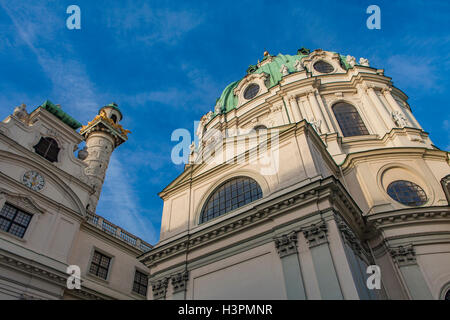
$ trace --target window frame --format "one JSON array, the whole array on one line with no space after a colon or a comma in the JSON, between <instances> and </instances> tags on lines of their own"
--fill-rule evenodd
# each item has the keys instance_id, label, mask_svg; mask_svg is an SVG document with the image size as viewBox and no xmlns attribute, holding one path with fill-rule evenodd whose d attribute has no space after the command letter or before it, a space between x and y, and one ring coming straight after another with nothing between
<instances>
[{"instance_id":1,"label":"window frame","mask_svg":"<svg viewBox=\"0 0 450 320\"><path fill-rule=\"evenodd\" d=\"M342 138L350 138L359 137L370 136L371 132L366 124L365 118L365 114L358 108L353 103L343 100L339 100L341 101L336 101L332 104L331 108L331 112L337 125L337 128ZM337 106L341 104L344 104L353 107L356 113L357 115L358 113L359 118L367 133L360 135L345 135L342 127L336 115L335 108Z\"/></svg>"},{"instance_id":2,"label":"window frame","mask_svg":"<svg viewBox=\"0 0 450 320\"><path fill-rule=\"evenodd\" d=\"M28 233L31 228L34 214L30 213L27 211L7 201L5 201L1 207L0 210L2 212L6 205L12 208L16 210L15 211L14 216L10 219L5 216L1 215L0 214L0 218L1 218L10 222L10 224L7 230L0 229L1 232L13 237L22 241L25 241ZM14 221L18 214L19 213L21 213L25 215L25 216L29 216L29 219L27 225L25 226L21 224ZM20 236L11 232L10 233L11 227L15 224L25 229L23 232L22 236Z\"/></svg>"},{"instance_id":3,"label":"window frame","mask_svg":"<svg viewBox=\"0 0 450 320\"><path fill-rule=\"evenodd\" d=\"M259 200L264 197L263 189L258 181L252 177L244 175L237 175L224 180L215 187L211 189L214 191L209 192L205 198L207 199L203 202L197 219L198 225L204 224L228 214L234 211L242 208L254 202ZM215 196L224 185L234 180L238 180L239 179L245 179L250 180L250 183L253 183L258 187L256 196L260 195L255 199L243 204L244 205L239 206L239 203L242 202L239 198L240 194L235 190L237 196L233 198L233 190L230 189L229 194L230 192L231 196L229 200L231 204L231 209L227 211L227 203L224 204L224 212L220 214L220 207L219 198L217 205L219 208L219 214L215 216L215 212L210 218L204 218L205 215L209 216L206 211L211 199ZM253 189L249 188L250 195L250 199L252 199ZM224 191L224 201L227 202L227 198ZM233 204L233 200L235 198L237 199L235 204ZM238 205L237 207L233 208L234 205ZM245 203L245 194L243 200ZM244 185L242 189L244 190Z\"/></svg>"},{"instance_id":4,"label":"window frame","mask_svg":"<svg viewBox=\"0 0 450 320\"><path fill-rule=\"evenodd\" d=\"M34 152L43 158L52 163L56 163L59 162L59 155L61 150L60 145L56 139L52 137L46 136L41 136L38 142L33 146ZM46 151L42 154L37 151L37 147L39 146L44 139L45 141L50 144L46 147ZM52 159L54 158L49 159L48 154L52 146L56 146L56 154L54 160ZM47 140L51 140L50 142Z\"/></svg>"},{"instance_id":5,"label":"window frame","mask_svg":"<svg viewBox=\"0 0 450 320\"><path fill-rule=\"evenodd\" d=\"M252 100L252 99L256 98L261 90L261 88L259 84L252 82L244 89L243 94L243 98L248 101ZM248 92L251 87L257 87L257 91L256 92L252 97L248 98L246 97L246 93Z\"/></svg>"},{"instance_id":6,"label":"window frame","mask_svg":"<svg viewBox=\"0 0 450 320\"><path fill-rule=\"evenodd\" d=\"M325 75L333 73L336 71L336 67L331 63L322 59L321 59L312 63L312 67L314 71L322 75ZM328 72L323 72L316 69L315 65L319 63L323 63L327 64L332 67L332 71Z\"/></svg>"},{"instance_id":7,"label":"window frame","mask_svg":"<svg viewBox=\"0 0 450 320\"><path fill-rule=\"evenodd\" d=\"M135 268L135 271L133 276L131 292L136 295L137 295L141 297L147 297L148 293L149 283L149 275L148 273L141 270L142 269ZM146 290L145 291L145 295L142 294L137 291L135 291L136 277L136 275L139 273L145 276L147 279L145 286ZM138 283L139 288L144 285L142 283Z\"/></svg>"},{"instance_id":8,"label":"window frame","mask_svg":"<svg viewBox=\"0 0 450 320\"><path fill-rule=\"evenodd\" d=\"M108 283L109 281L112 270L113 260L114 262L114 256L99 248L94 246L91 251L91 253L89 261L86 270L86 275L88 275L94 278ZM110 259L109 262L106 278L104 278L92 272L91 271L91 267L93 262L94 256L96 252Z\"/></svg>"},{"instance_id":9,"label":"window frame","mask_svg":"<svg viewBox=\"0 0 450 320\"><path fill-rule=\"evenodd\" d=\"M423 187L418 184L412 181L406 180L394 180L388 184L386 188L386 192L390 198L398 203L407 207L422 207L428 203L429 199L429 197ZM400 183L398 182L405 182L414 186L417 186L421 191L425 197L425 200L421 199L423 202L420 204L415 204L405 203L400 200L402 199L395 199L389 192L389 188L392 184L396 183ZM420 197L420 192L419 194L419 199ZM398 196L397 191L396 194Z\"/></svg>"}]
</instances>

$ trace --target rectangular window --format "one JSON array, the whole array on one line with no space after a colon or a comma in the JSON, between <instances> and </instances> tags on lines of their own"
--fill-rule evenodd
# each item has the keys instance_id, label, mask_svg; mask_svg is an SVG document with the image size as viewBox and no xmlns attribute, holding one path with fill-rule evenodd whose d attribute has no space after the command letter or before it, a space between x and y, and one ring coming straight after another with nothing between
<instances>
[{"instance_id":1,"label":"rectangular window","mask_svg":"<svg viewBox=\"0 0 450 320\"><path fill-rule=\"evenodd\" d=\"M97 251L95 251L92 260L91 265L89 271L90 273L95 275L106 280L107 278L108 273L111 260L111 258Z\"/></svg>"},{"instance_id":2,"label":"rectangular window","mask_svg":"<svg viewBox=\"0 0 450 320\"><path fill-rule=\"evenodd\" d=\"M0 212L0 230L10 233L18 237L23 238L23 237L30 222L33 215L28 214L13 206L5 202L5 204Z\"/></svg>"},{"instance_id":3,"label":"rectangular window","mask_svg":"<svg viewBox=\"0 0 450 320\"><path fill-rule=\"evenodd\" d=\"M147 296L148 277L147 275L143 273L136 270L134 279L133 288L133 292L137 293L143 296Z\"/></svg>"}]
</instances>

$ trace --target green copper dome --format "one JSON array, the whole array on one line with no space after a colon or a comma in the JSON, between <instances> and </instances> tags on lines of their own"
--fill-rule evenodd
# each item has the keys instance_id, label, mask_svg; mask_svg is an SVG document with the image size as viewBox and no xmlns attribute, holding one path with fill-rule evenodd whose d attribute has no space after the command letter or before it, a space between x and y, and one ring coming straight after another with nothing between
<instances>
[{"instance_id":1,"label":"green copper dome","mask_svg":"<svg viewBox=\"0 0 450 320\"><path fill-rule=\"evenodd\" d=\"M262 66L252 65L247 69L247 73L254 73L256 74L265 73L269 75L268 82L268 89L269 89L277 85L281 80L283 76L280 70L283 64L288 68L289 73L298 72L294 66L296 61L308 56L310 50L301 48L297 55L287 55L279 54L270 58L274 59L271 62L263 64ZM238 85L241 80L238 80L228 85L223 91L221 95L217 100L217 102L221 107L221 111L226 113L237 107L238 99L234 94L234 90ZM346 57L340 54L342 65L347 69L351 68L346 61ZM269 56L265 56L263 61L269 58Z\"/></svg>"}]
</instances>

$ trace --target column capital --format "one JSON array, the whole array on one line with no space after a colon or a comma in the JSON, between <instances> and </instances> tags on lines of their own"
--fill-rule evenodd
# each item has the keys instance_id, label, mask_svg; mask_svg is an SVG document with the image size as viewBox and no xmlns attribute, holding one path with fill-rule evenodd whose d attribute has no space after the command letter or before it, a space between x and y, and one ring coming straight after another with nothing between
<instances>
[{"instance_id":1,"label":"column capital","mask_svg":"<svg viewBox=\"0 0 450 320\"><path fill-rule=\"evenodd\" d=\"M153 299L155 300L160 299L164 299L166 296L168 284L168 278L164 278L151 283L152 287Z\"/></svg>"},{"instance_id":2,"label":"column capital","mask_svg":"<svg viewBox=\"0 0 450 320\"><path fill-rule=\"evenodd\" d=\"M326 222L322 220L321 222L311 224L310 226L303 228L303 233L305 237L308 242L310 248L323 244L328 242L327 235L327 231L328 231L327 227Z\"/></svg>"},{"instance_id":3,"label":"column capital","mask_svg":"<svg viewBox=\"0 0 450 320\"><path fill-rule=\"evenodd\" d=\"M361 254L362 250L362 247L358 239L353 231L341 217L337 215L335 215L335 219L340 232L343 237L345 242L352 248L355 253L360 254Z\"/></svg>"},{"instance_id":4,"label":"column capital","mask_svg":"<svg viewBox=\"0 0 450 320\"><path fill-rule=\"evenodd\" d=\"M297 253L297 232L295 231L290 232L290 233L274 238L275 246L277 249L280 258L282 258L289 255Z\"/></svg>"},{"instance_id":5,"label":"column capital","mask_svg":"<svg viewBox=\"0 0 450 320\"><path fill-rule=\"evenodd\" d=\"M390 246L389 251L392 257L399 267L417 264L415 250L412 244L408 245L395 247L391 247Z\"/></svg>"},{"instance_id":6,"label":"column capital","mask_svg":"<svg viewBox=\"0 0 450 320\"><path fill-rule=\"evenodd\" d=\"M186 289L186 284L189 278L189 273L188 271L184 271L184 272L177 273L171 276L171 282L173 290L173 294L187 290Z\"/></svg>"}]
</instances>

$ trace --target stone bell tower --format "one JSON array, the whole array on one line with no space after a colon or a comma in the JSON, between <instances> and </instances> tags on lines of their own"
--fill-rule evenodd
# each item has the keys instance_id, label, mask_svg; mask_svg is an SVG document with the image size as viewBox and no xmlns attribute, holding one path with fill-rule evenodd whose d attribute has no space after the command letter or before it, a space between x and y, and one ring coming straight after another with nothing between
<instances>
[{"instance_id":1,"label":"stone bell tower","mask_svg":"<svg viewBox=\"0 0 450 320\"><path fill-rule=\"evenodd\" d=\"M90 197L87 210L94 213L100 196L111 154L115 148L127 140L127 135L130 131L124 129L119 123L122 119L122 114L115 102L101 108L97 116L85 126L81 128L80 133L85 138L86 144L85 148L79 152L78 157L89 165L85 170L86 175L90 178L90 182L95 191Z\"/></svg>"}]
</instances>

